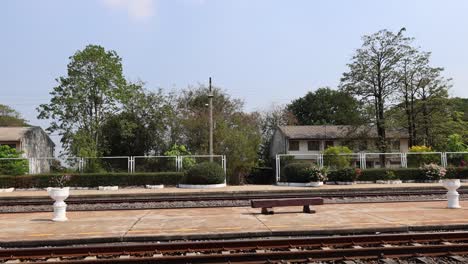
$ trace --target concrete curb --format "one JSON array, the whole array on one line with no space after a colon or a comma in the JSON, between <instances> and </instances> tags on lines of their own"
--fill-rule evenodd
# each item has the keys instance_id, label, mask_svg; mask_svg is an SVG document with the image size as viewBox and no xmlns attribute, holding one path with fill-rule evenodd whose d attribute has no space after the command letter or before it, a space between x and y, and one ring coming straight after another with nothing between
<instances>
[{"instance_id":1,"label":"concrete curb","mask_svg":"<svg viewBox=\"0 0 468 264\"><path fill-rule=\"evenodd\" d=\"M15 241L0 241L0 247L28 247L51 246L66 246L84 244L109 243L132 242L164 242L178 240L204 240L209 239L213 240L242 239L269 237L298 236L314 236L351 235L379 234L390 233L420 232L439 231L444 231L459 230L468 231L468 224L455 224L453 225L440 225L418 226L384 227L368 228L346 229L314 230L275 231L249 232L236 233L208 234L167 235L127 236L121 236L75 239L41 240Z\"/></svg>"}]
</instances>

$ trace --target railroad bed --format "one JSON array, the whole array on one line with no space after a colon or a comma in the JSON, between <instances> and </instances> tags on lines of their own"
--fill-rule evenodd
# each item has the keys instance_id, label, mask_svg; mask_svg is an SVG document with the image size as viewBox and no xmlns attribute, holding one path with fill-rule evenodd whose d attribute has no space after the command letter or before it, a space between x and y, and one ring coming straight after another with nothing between
<instances>
[{"instance_id":1,"label":"railroad bed","mask_svg":"<svg viewBox=\"0 0 468 264\"><path fill-rule=\"evenodd\" d=\"M431 186L429 187L409 187L353 188L349 189L343 188L331 189L309 188L309 190L283 190L279 189L267 192L216 192L166 193L137 193L106 193L102 195L73 195L73 190L71 196L66 201L69 211L104 210L153 209L170 208L192 208L249 206L249 200L254 199L323 197L326 203L384 202L407 201L440 200L445 199L446 190L439 186ZM0 196L0 213L35 212L45 212L52 211L50 198L44 195L35 197L29 196L17 196L13 193L9 196ZM462 200L468 192L468 186L464 186L458 190Z\"/></svg>"},{"instance_id":2,"label":"railroad bed","mask_svg":"<svg viewBox=\"0 0 468 264\"><path fill-rule=\"evenodd\" d=\"M11 263L48 263L52 262L69 263L248 263L344 263L348 264L365 263L468 263L468 232L456 232L407 233L391 234L314 237L280 238L206 241L130 243L122 243L98 245L78 245L63 247L17 248L0 249L0 260Z\"/></svg>"}]
</instances>

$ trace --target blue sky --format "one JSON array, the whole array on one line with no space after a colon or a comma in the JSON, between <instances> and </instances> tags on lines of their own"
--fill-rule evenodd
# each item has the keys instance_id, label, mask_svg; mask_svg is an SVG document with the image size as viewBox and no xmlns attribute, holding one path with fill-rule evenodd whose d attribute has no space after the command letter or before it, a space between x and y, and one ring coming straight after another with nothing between
<instances>
[{"instance_id":1,"label":"blue sky","mask_svg":"<svg viewBox=\"0 0 468 264\"><path fill-rule=\"evenodd\" d=\"M44 1L4 0L0 2L0 103L9 105L20 111L33 124L47 126L48 122L35 120L37 104L47 102L56 78L65 74L69 56L89 44L97 44L116 51L123 58L124 72L129 80L146 82L148 89L178 89L204 82L212 75L214 84L222 87L235 97L244 99L246 111L266 109L273 103L284 104L322 86L336 87L355 49L361 47L361 35L373 33L381 29L397 31L402 27L406 27L408 36L416 37L415 43L424 50L433 52L432 65L446 67L445 76L453 78L452 96L468 97L468 1L393 0L383 1L346 1L330 1L194 0L116 0Z\"/></svg>"}]
</instances>

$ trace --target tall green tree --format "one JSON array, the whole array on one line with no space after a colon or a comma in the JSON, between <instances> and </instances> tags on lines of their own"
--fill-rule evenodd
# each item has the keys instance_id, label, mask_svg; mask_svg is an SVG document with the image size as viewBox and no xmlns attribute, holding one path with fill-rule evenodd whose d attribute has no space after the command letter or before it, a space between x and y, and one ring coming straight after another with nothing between
<instances>
[{"instance_id":1,"label":"tall green tree","mask_svg":"<svg viewBox=\"0 0 468 264\"><path fill-rule=\"evenodd\" d=\"M443 68L429 66L430 58L430 52L422 52L412 47L408 46L404 57L402 60L399 72L401 76L400 87L399 91L401 106L403 106L406 117L406 122L405 127L407 128L410 146L421 144L430 145L434 145L432 129L435 116L439 114L446 107L443 103L448 97L448 90L450 86L450 80L442 77Z\"/></svg>"},{"instance_id":2,"label":"tall green tree","mask_svg":"<svg viewBox=\"0 0 468 264\"><path fill-rule=\"evenodd\" d=\"M143 89L143 84L131 84L133 92L123 103L121 112L107 119L103 127L104 130L102 144L103 155L108 156L125 156L130 155L134 156L151 155L160 155L171 146L168 140L167 129L172 109L168 103L166 97L160 89L158 92L151 92Z\"/></svg>"},{"instance_id":3,"label":"tall green tree","mask_svg":"<svg viewBox=\"0 0 468 264\"><path fill-rule=\"evenodd\" d=\"M261 142L259 150L260 165L265 166L272 166L273 163L270 157L270 148L275 130L280 126L291 125L298 125L297 119L292 112L291 112L284 106L276 105L272 105L269 109L262 111L258 113L259 123L261 135Z\"/></svg>"},{"instance_id":4,"label":"tall green tree","mask_svg":"<svg viewBox=\"0 0 468 264\"><path fill-rule=\"evenodd\" d=\"M299 124L302 125L357 125L362 124L363 120L362 115L362 111L358 101L350 95L343 91L333 90L327 87L320 88L313 92L308 92L305 96L295 100L287 106L287 109L296 117Z\"/></svg>"},{"instance_id":5,"label":"tall green tree","mask_svg":"<svg viewBox=\"0 0 468 264\"><path fill-rule=\"evenodd\" d=\"M214 153L224 154L228 157L227 160L228 177L231 182L238 182L239 176L245 173L258 162L258 150L260 142L260 130L258 124L258 115L245 113L242 111L243 103L241 100L232 98L225 92L216 86L213 90L213 122L214 132L213 143ZM177 98L177 109L176 109L178 125L174 130L179 132L173 136L181 144L186 145L189 151L196 154L208 154L209 150L209 118L208 97L209 91L207 87L203 86L196 87L198 88L190 87L182 91Z\"/></svg>"},{"instance_id":6,"label":"tall green tree","mask_svg":"<svg viewBox=\"0 0 468 264\"><path fill-rule=\"evenodd\" d=\"M378 147L381 152L387 152L386 131L386 117L385 112L397 89L401 79L398 71L402 59L405 55L406 48L411 40L403 35L404 27L396 34L387 30L382 30L374 34L364 36L362 47L358 49L352 59L352 62L348 64L349 71L344 73L340 85L342 90L355 96L363 102L372 106L373 110L373 122L377 128L378 140Z\"/></svg>"},{"instance_id":7,"label":"tall green tree","mask_svg":"<svg viewBox=\"0 0 468 264\"><path fill-rule=\"evenodd\" d=\"M106 51L103 47L96 45L88 45L85 49L77 51L70 59L67 69L67 75L57 78L58 85L50 93L52 97L49 104L41 104L38 108L38 119L52 119L51 124L47 131L59 133L62 137L61 141L66 154L85 156L97 156L102 154L101 143L103 136L103 127L107 120L120 112L120 106L133 92L135 87L127 84L122 72L121 59L115 51Z\"/></svg>"},{"instance_id":8,"label":"tall green tree","mask_svg":"<svg viewBox=\"0 0 468 264\"><path fill-rule=\"evenodd\" d=\"M26 120L21 117L21 114L14 109L6 105L0 104L0 126L12 127L25 126L29 126L29 125Z\"/></svg>"}]
</instances>

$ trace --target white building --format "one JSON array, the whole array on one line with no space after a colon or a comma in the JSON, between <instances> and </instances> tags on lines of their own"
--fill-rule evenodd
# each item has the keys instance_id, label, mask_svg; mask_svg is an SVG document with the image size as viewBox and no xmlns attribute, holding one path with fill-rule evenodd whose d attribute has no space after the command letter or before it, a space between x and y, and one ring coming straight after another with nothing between
<instances>
[{"instance_id":1,"label":"white building","mask_svg":"<svg viewBox=\"0 0 468 264\"><path fill-rule=\"evenodd\" d=\"M311 159L303 154L321 154L328 146L348 146L354 153L365 152L379 152L377 145L378 136L375 128L360 126L361 127L349 126L319 125L313 126L279 126L274 133L272 142L270 148L270 157L273 158L278 154L294 154L296 159ZM408 136L402 131L388 131L387 129L386 133L388 148L387 152L408 152ZM368 167L378 167L378 159L369 159ZM392 162L391 158L388 162ZM401 162L397 160L394 162Z\"/></svg>"}]
</instances>

